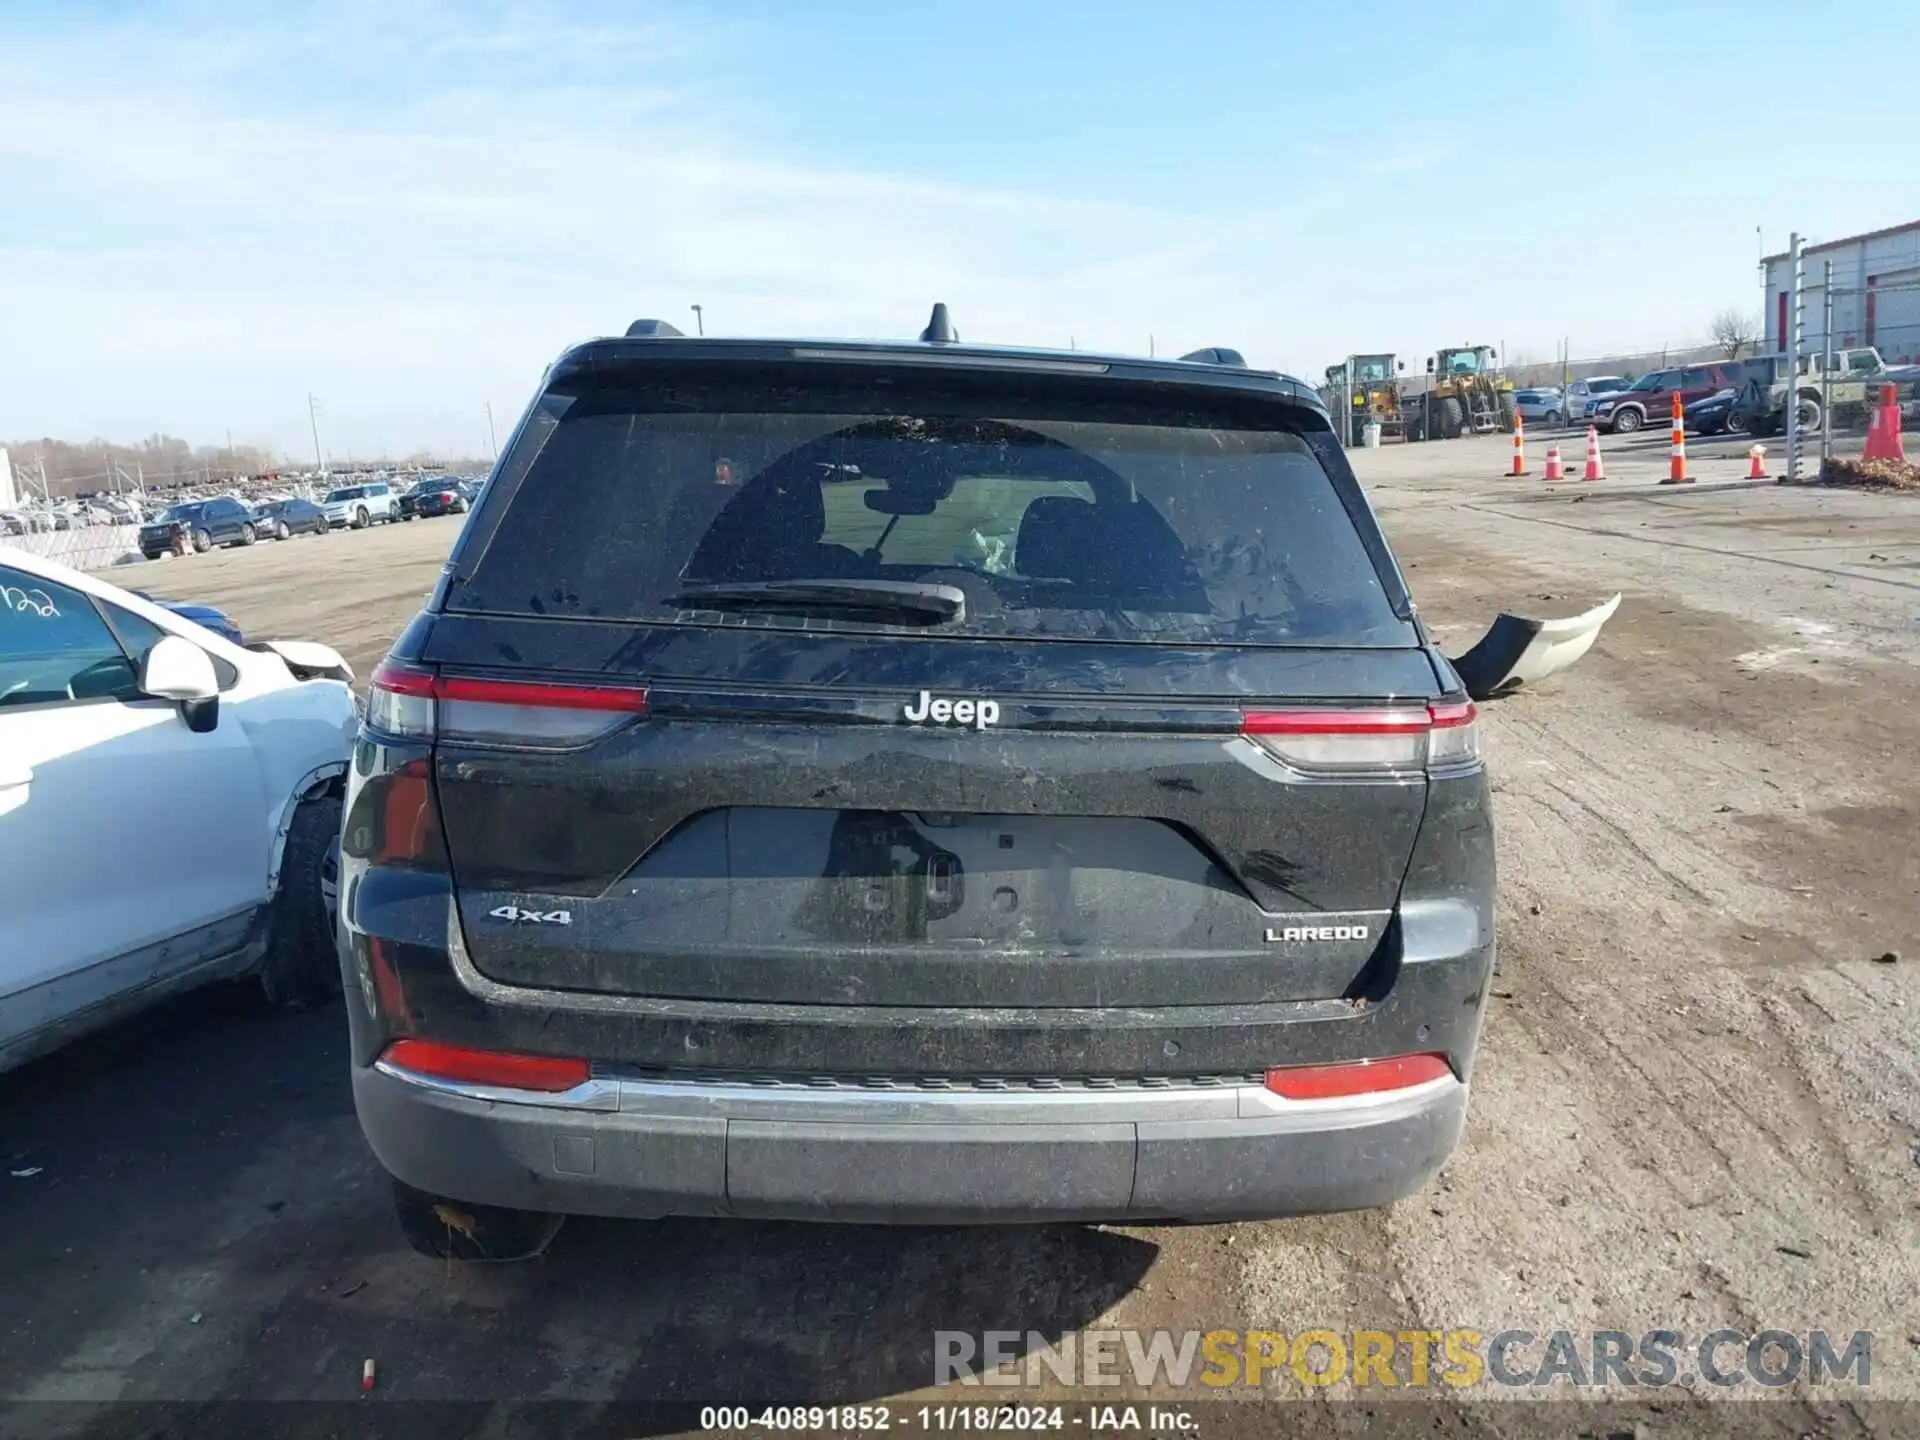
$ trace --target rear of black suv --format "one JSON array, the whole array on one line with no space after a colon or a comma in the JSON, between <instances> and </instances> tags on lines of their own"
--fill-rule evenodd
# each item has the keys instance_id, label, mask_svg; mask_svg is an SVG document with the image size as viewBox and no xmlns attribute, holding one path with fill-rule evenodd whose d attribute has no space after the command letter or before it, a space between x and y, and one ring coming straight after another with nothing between
<instances>
[{"instance_id":1,"label":"rear of black suv","mask_svg":"<svg viewBox=\"0 0 1920 1440\"><path fill-rule=\"evenodd\" d=\"M1219 1220L1382 1205L1418 1187L1459 1136L1493 948L1493 843L1472 705L1426 634L1318 401L1297 382L1228 365L1050 355L938 344L869 346L649 338L590 342L559 360L502 459L430 600L375 675L343 832L342 936L360 1120L380 1160L447 1231L537 1214L716 1214L868 1221Z\"/></svg>"}]
</instances>

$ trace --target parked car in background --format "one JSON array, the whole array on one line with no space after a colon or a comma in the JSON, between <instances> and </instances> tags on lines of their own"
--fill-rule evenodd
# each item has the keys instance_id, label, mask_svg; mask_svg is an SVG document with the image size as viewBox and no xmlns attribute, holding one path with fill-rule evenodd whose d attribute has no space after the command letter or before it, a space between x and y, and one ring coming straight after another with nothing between
<instances>
[{"instance_id":1,"label":"parked car in background","mask_svg":"<svg viewBox=\"0 0 1920 1440\"><path fill-rule=\"evenodd\" d=\"M194 602L178 602L161 599L144 590L132 589L129 593L149 602L163 607L179 616L214 632L237 646L245 643L240 626L229 615L215 607Z\"/></svg>"},{"instance_id":2,"label":"parked car in background","mask_svg":"<svg viewBox=\"0 0 1920 1440\"><path fill-rule=\"evenodd\" d=\"M197 553L203 553L216 545L252 545L258 534L249 509L238 501L225 496L173 505L154 520L142 525L138 533L138 547L147 558L153 559L181 548L177 542Z\"/></svg>"},{"instance_id":3,"label":"parked car in background","mask_svg":"<svg viewBox=\"0 0 1920 1440\"><path fill-rule=\"evenodd\" d=\"M1515 391L1513 398L1516 411L1526 422L1540 422L1550 427L1562 425L1566 415L1566 403L1560 391L1552 388L1532 388Z\"/></svg>"},{"instance_id":4,"label":"parked car in background","mask_svg":"<svg viewBox=\"0 0 1920 1440\"><path fill-rule=\"evenodd\" d=\"M360 529L378 522L392 522L400 518L398 497L390 481L377 481L335 488L329 492L321 504L330 526Z\"/></svg>"},{"instance_id":5,"label":"parked car in background","mask_svg":"<svg viewBox=\"0 0 1920 1440\"><path fill-rule=\"evenodd\" d=\"M1892 384L1895 388L1895 398L1901 413L1903 426L1920 426L1920 365L1906 365L1886 368L1876 379L1882 384Z\"/></svg>"},{"instance_id":6,"label":"parked car in background","mask_svg":"<svg viewBox=\"0 0 1920 1440\"><path fill-rule=\"evenodd\" d=\"M1739 365L1739 375L1731 382L1741 391L1737 406L1746 428L1758 436L1782 434L1786 427L1788 395L1793 394L1798 410L1798 425L1804 432L1817 433L1825 422L1827 408L1865 407L1869 389L1887 372L1882 358L1875 347L1853 347L1832 352L1833 370L1827 375L1825 352L1802 357L1793 365L1784 353L1750 357Z\"/></svg>"},{"instance_id":7,"label":"parked car in background","mask_svg":"<svg viewBox=\"0 0 1920 1440\"><path fill-rule=\"evenodd\" d=\"M464 511L468 498L457 480L446 476L433 476L421 478L399 497L398 504L401 519L410 520L419 516L452 513L455 499L459 502L459 511Z\"/></svg>"},{"instance_id":8,"label":"parked car in background","mask_svg":"<svg viewBox=\"0 0 1920 1440\"><path fill-rule=\"evenodd\" d=\"M1567 413L1570 422L1587 421L1593 416L1595 407L1601 398L1623 391L1633 383L1629 378L1621 376L1591 376L1571 382L1565 389Z\"/></svg>"},{"instance_id":9,"label":"parked car in background","mask_svg":"<svg viewBox=\"0 0 1920 1440\"><path fill-rule=\"evenodd\" d=\"M1729 387L1685 406L1683 412L1683 425L1686 431L1706 437L1728 433L1732 427L1739 390Z\"/></svg>"},{"instance_id":10,"label":"parked car in background","mask_svg":"<svg viewBox=\"0 0 1920 1440\"><path fill-rule=\"evenodd\" d=\"M0 1071L171 995L219 978L256 975L276 1003L305 1006L338 995L340 973L333 940L341 798L357 717L345 661L322 645L276 642L247 650L156 603L40 557L0 546L0 855L0 908L7 942L0 949Z\"/></svg>"},{"instance_id":11,"label":"parked car in background","mask_svg":"<svg viewBox=\"0 0 1920 1440\"><path fill-rule=\"evenodd\" d=\"M1739 384L1741 362L1721 361L1706 364L1667 368L1643 375L1625 390L1599 398L1591 419L1600 430L1624 434L1670 421L1673 395L1678 394L1683 406Z\"/></svg>"},{"instance_id":12,"label":"parked car in background","mask_svg":"<svg viewBox=\"0 0 1920 1440\"><path fill-rule=\"evenodd\" d=\"M430 518L452 514L464 514L470 506L470 496L457 480L437 480L434 485L414 496L415 512L420 518Z\"/></svg>"},{"instance_id":13,"label":"parked car in background","mask_svg":"<svg viewBox=\"0 0 1920 1440\"><path fill-rule=\"evenodd\" d=\"M327 534L331 528L326 512L314 502L298 498L269 500L253 509L254 521L259 532L281 541L298 534Z\"/></svg>"},{"instance_id":14,"label":"parked car in background","mask_svg":"<svg viewBox=\"0 0 1920 1440\"><path fill-rule=\"evenodd\" d=\"M1048 355L956 343L736 341L633 337L584 343L556 361L471 520L433 593L373 676L342 827L341 935L355 1104L410 1243L430 1254L503 1260L540 1251L566 1212L648 1218L678 1213L905 1223L1227 1220L1385 1205L1422 1185L1456 1146L1494 953L1494 834L1473 703L1416 618L1403 578L1312 389L1240 362Z\"/></svg>"}]
</instances>

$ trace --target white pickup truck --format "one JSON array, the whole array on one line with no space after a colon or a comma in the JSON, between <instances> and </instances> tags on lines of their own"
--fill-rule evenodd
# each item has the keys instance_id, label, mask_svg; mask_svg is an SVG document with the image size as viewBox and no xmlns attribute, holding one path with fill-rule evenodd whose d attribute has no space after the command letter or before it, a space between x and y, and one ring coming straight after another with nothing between
<instances>
[{"instance_id":1,"label":"white pickup truck","mask_svg":"<svg viewBox=\"0 0 1920 1440\"><path fill-rule=\"evenodd\" d=\"M373 481L335 488L329 492L320 504L330 527L365 528L376 522L395 522L401 518L398 492L388 481Z\"/></svg>"},{"instance_id":2,"label":"white pickup truck","mask_svg":"<svg viewBox=\"0 0 1920 1440\"><path fill-rule=\"evenodd\" d=\"M1825 353L1804 356L1790 367L1789 357L1781 353L1752 357L1742 363L1731 428L1763 437L1782 433L1786 427L1788 393L1795 393L1801 431L1817 433L1826 421L1829 407L1844 420L1844 410L1865 406L1869 385L1886 371L1883 359L1873 346L1834 350L1830 374L1826 369Z\"/></svg>"},{"instance_id":3,"label":"white pickup truck","mask_svg":"<svg viewBox=\"0 0 1920 1440\"><path fill-rule=\"evenodd\" d=\"M322 644L272 641L245 648L156 603L23 550L0 547L0 976L0 1071L171 995L224 976L257 975L273 1002L293 1006L322 1003L340 992L334 939L342 794L358 719L347 663Z\"/></svg>"}]
</instances>

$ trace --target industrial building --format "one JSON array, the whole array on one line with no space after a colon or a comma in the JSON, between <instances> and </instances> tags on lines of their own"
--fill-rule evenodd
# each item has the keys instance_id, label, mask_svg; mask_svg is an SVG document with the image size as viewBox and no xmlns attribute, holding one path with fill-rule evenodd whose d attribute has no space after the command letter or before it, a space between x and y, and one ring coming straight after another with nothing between
<instances>
[{"instance_id":1,"label":"industrial building","mask_svg":"<svg viewBox=\"0 0 1920 1440\"><path fill-rule=\"evenodd\" d=\"M1810 353L1824 348L1826 337L1826 264L1832 263L1832 327L1834 348L1873 345L1889 364L1920 363L1920 219L1907 224L1802 247L1803 350ZM1767 295L1764 312L1767 350L1783 351L1790 331L1789 297L1792 266L1788 252L1763 259Z\"/></svg>"}]
</instances>

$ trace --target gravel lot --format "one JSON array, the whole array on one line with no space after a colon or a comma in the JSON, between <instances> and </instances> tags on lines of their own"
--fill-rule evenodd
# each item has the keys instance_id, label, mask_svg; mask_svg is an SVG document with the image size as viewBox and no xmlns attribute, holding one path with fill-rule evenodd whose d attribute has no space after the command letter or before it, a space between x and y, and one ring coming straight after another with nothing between
<instances>
[{"instance_id":1,"label":"gravel lot","mask_svg":"<svg viewBox=\"0 0 1920 1440\"><path fill-rule=\"evenodd\" d=\"M1673 1388L1634 1413L1513 1402L1492 1387L1410 1403L1336 1384L1289 1414L1296 1427L1356 1435L1395 1423L1431 1434L1660 1433L1895 1435L1919 1429L1920 1318L1920 846L1920 669L1920 498L1744 484L1745 446L1695 442L1696 487L1663 488L1664 438L1608 445L1609 480L1553 487L1535 478L1507 480L1505 437L1359 452L1355 459L1428 619L1459 649L1500 609L1559 615L1626 593L1597 650L1565 677L1484 711L1502 853L1501 960L1465 1143L1435 1186L1387 1212L1233 1227L998 1231L832 1229L770 1224L573 1222L539 1263L445 1269L404 1249L352 1112L338 1015L278 1016L229 990L203 994L0 1080L0 1155L31 1178L0 1178L0 1397L47 1400L353 1399L365 1356L379 1360L379 1397L473 1401L459 1433L518 1434L514 1400L876 1400L925 1390L935 1329L1071 1332L1082 1327L1578 1330L1873 1330L1873 1385L1781 1390L1763 1405L1706 1405L1708 1386ZM366 673L433 581L458 522L430 521L134 567L115 580L227 607L251 634L325 639ZM1207 1412L1202 1434L1270 1432L1273 1418L1245 1405ZM115 1412L33 1410L47 1434L112 1427ZM1281 1397L1308 1393L1280 1370Z\"/></svg>"}]
</instances>

